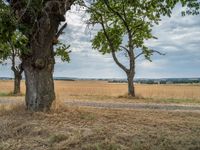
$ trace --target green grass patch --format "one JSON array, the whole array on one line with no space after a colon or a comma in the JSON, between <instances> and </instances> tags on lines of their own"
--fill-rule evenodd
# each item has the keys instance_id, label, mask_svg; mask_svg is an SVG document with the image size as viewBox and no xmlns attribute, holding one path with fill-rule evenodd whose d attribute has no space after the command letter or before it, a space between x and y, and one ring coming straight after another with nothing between
<instances>
[{"instance_id":1,"label":"green grass patch","mask_svg":"<svg viewBox=\"0 0 200 150\"><path fill-rule=\"evenodd\" d=\"M25 96L25 94L23 93L17 94L13 94L13 92L0 92L0 97L5 97L9 96L7 97L12 96Z\"/></svg>"}]
</instances>

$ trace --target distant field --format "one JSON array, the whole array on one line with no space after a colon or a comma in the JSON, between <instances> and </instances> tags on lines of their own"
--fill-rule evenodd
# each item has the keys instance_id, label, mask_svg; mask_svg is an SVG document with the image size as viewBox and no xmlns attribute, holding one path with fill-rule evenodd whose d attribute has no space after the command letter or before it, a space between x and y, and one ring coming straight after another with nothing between
<instances>
[{"instance_id":1,"label":"distant field","mask_svg":"<svg viewBox=\"0 0 200 150\"><path fill-rule=\"evenodd\" d=\"M138 99L129 99L126 97L127 89L127 85L124 83L108 83L104 81L55 81L55 86L57 99L62 100L90 100L113 101L122 101L147 102L162 102L166 103L170 102L174 103L200 103L200 85L194 85L190 84L186 85L173 85L175 84L167 85L151 85L137 84L135 85L136 93ZM13 81L0 81L0 95L6 95L5 93L11 92L13 87ZM22 83L22 92L25 93L24 80Z\"/></svg>"}]
</instances>

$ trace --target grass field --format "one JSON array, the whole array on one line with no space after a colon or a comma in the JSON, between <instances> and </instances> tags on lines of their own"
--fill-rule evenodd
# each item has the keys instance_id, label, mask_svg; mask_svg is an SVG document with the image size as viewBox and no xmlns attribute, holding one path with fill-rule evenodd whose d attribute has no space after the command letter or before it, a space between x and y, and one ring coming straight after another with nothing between
<instances>
[{"instance_id":1,"label":"grass field","mask_svg":"<svg viewBox=\"0 0 200 150\"><path fill-rule=\"evenodd\" d=\"M83 108L62 106L62 100L103 101L147 102L182 103L200 103L200 86L196 85L136 85L136 91L139 99L131 99L125 96L126 92L126 84L109 84L105 82L78 81L74 82L66 82L56 81L55 84L57 99L53 105L51 112L46 113L40 112L34 113L25 111L24 106L11 104L9 105L0 105L0 150L200 150L200 112L165 111L151 110L132 110ZM23 100L24 96L16 97L12 97L8 96L12 88L12 81L0 81L0 99L10 99ZM23 81L22 88L23 93L25 89Z\"/></svg>"},{"instance_id":2,"label":"grass field","mask_svg":"<svg viewBox=\"0 0 200 150\"><path fill-rule=\"evenodd\" d=\"M200 103L200 85L147 85L139 84L135 85L137 99L131 99L127 97L127 84L113 84L102 81L55 81L55 86L57 99L62 100L85 100L90 101L88 100L97 101L114 101L119 102L117 101L124 102L122 101L131 102L145 102L166 103ZM13 86L13 81L0 81L0 95L5 96L9 94L12 90ZM22 92L25 93L25 89L24 82L22 82Z\"/></svg>"}]
</instances>

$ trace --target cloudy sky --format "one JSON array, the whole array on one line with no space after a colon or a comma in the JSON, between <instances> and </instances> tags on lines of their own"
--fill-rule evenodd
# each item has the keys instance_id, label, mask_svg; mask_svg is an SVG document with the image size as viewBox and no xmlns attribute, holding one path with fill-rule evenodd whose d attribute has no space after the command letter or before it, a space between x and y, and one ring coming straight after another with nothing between
<instances>
[{"instance_id":1,"label":"cloudy sky","mask_svg":"<svg viewBox=\"0 0 200 150\"><path fill-rule=\"evenodd\" d=\"M141 57L141 58L137 60L136 69L136 78L158 78L181 77L200 77L200 16L191 16L181 17L181 9L178 5L174 10L171 18L163 17L159 25L154 27L153 32L158 39L156 40L147 41L147 45L166 54L165 56L156 55L156 53L152 58L153 62L150 62ZM91 78L125 78L126 76L122 70L116 65L110 55L101 55L98 51L91 48L91 43L90 41L94 34L95 30L88 29L84 21L88 16L82 11L77 12L75 7L73 11L66 14L68 25L64 35L62 35L61 40L66 43L71 45L72 54L70 54L71 58L71 62L69 64L65 62L64 63L58 58L56 58L56 63L54 77L68 77ZM6 76L11 77L13 76L9 68L9 63L5 66L0 66L0 77ZM119 59L126 63L126 58L122 55L118 55Z\"/></svg>"}]
</instances>

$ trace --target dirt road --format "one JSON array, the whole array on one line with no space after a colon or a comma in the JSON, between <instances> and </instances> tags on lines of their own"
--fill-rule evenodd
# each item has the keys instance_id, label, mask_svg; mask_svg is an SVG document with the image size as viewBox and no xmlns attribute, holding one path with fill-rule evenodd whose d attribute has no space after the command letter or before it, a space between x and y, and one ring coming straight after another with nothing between
<instances>
[{"instance_id":1,"label":"dirt road","mask_svg":"<svg viewBox=\"0 0 200 150\"><path fill-rule=\"evenodd\" d=\"M110 102L105 102L87 101L78 101L68 100L64 102L67 105L65 106L83 107L103 108L106 109L140 109L155 110L180 111L187 111L192 112L190 111L200 112L200 105L196 104L191 105L181 104L165 104L147 103L128 103ZM22 103L24 102L20 100L20 101L8 99L9 100L1 99L0 100L0 104L11 104Z\"/></svg>"}]
</instances>

